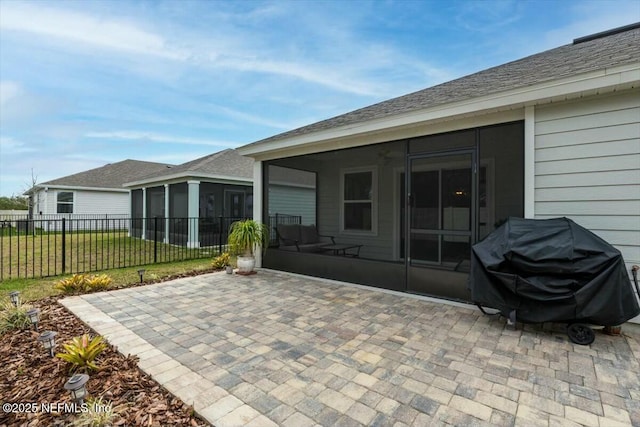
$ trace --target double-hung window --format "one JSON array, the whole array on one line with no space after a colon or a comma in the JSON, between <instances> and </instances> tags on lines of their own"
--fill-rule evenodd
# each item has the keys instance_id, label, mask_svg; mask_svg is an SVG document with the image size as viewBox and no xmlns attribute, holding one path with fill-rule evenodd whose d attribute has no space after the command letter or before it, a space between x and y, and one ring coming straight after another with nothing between
<instances>
[{"instance_id":1,"label":"double-hung window","mask_svg":"<svg viewBox=\"0 0 640 427\"><path fill-rule=\"evenodd\" d=\"M68 192L62 191L57 193L57 213L73 213L74 192Z\"/></svg>"},{"instance_id":2,"label":"double-hung window","mask_svg":"<svg viewBox=\"0 0 640 427\"><path fill-rule=\"evenodd\" d=\"M342 231L347 232L351 232L373 234L377 233L377 174L375 168L360 168L356 169L342 170L341 188L342 200L341 219Z\"/></svg>"}]
</instances>

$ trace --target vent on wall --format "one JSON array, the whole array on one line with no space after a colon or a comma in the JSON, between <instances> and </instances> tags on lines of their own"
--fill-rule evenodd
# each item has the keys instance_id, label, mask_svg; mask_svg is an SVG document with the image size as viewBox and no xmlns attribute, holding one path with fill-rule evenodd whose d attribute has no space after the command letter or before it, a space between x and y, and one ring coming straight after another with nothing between
<instances>
[{"instance_id":1,"label":"vent on wall","mask_svg":"<svg viewBox=\"0 0 640 427\"><path fill-rule=\"evenodd\" d=\"M635 23L624 26L619 27L601 32L586 36L574 39L573 42L574 45L577 44L597 39L609 36L623 32L635 29L640 28L640 22Z\"/></svg>"}]
</instances>

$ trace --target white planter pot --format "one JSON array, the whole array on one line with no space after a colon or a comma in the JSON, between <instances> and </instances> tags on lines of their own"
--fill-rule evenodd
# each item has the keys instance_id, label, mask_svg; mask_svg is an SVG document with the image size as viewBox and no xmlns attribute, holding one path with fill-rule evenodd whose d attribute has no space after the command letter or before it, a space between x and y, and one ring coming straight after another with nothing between
<instances>
[{"instance_id":1,"label":"white planter pot","mask_svg":"<svg viewBox=\"0 0 640 427\"><path fill-rule=\"evenodd\" d=\"M251 256L248 257L244 256L239 256L237 259L237 265L239 273L249 273L253 271L255 266L255 257Z\"/></svg>"}]
</instances>

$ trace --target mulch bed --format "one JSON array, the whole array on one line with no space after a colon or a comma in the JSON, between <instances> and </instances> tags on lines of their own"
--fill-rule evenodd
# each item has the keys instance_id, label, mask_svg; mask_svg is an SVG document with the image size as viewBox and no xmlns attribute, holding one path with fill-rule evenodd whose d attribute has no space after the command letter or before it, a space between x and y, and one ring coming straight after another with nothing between
<instances>
[{"instance_id":1,"label":"mulch bed","mask_svg":"<svg viewBox=\"0 0 640 427\"><path fill-rule=\"evenodd\" d=\"M37 403L40 410L43 404L59 404L60 412L39 411L33 412L34 407L29 407L29 412L12 412L0 411L0 426L66 426L78 418L77 414L62 405L71 403L70 393L62 387L70 376L68 363L56 357L52 358L37 339L40 334L32 329L5 333L0 338L0 403ZM104 402L111 401L118 415L111 425L117 426L204 426L209 425L194 415L193 409L171 394L137 367L137 357L121 355L114 347L110 346L97 357L96 361L101 368L98 372L91 373L86 387L92 397L102 397ZM97 335L57 301L58 297L50 297L29 304L41 310L40 331L52 330L57 332L56 341L56 353L62 350L60 344L85 333ZM202 271L195 273L186 273L155 281L156 282L206 273L210 271Z\"/></svg>"}]
</instances>

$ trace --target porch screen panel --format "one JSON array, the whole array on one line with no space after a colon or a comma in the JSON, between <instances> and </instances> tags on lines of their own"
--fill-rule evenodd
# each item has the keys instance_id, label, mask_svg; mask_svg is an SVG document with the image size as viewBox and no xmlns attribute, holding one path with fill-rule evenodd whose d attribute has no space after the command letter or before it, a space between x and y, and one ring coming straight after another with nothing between
<instances>
[{"instance_id":1,"label":"porch screen panel","mask_svg":"<svg viewBox=\"0 0 640 427\"><path fill-rule=\"evenodd\" d=\"M275 217L277 215L283 221L305 224L307 225L316 224L316 173L302 170L279 166L269 165L268 173L269 177L268 190L268 206L269 216Z\"/></svg>"},{"instance_id":2,"label":"porch screen panel","mask_svg":"<svg viewBox=\"0 0 640 427\"><path fill-rule=\"evenodd\" d=\"M188 219L188 207L189 203L188 196L188 183L178 183L169 185L169 242L173 244L186 245L188 238L188 223L191 219Z\"/></svg>"},{"instance_id":3,"label":"porch screen panel","mask_svg":"<svg viewBox=\"0 0 640 427\"><path fill-rule=\"evenodd\" d=\"M271 243L272 247L278 244L278 226L294 224L317 225L317 193L316 186L317 174L314 172L288 167L270 164L267 168L268 181L266 194L267 198L265 205L267 209Z\"/></svg>"},{"instance_id":4,"label":"porch screen panel","mask_svg":"<svg viewBox=\"0 0 640 427\"><path fill-rule=\"evenodd\" d=\"M479 239L483 238L506 220L509 216L524 217L524 125L522 121L495 126L479 128L479 152L480 158L479 191L479 208L478 212L479 220Z\"/></svg>"},{"instance_id":5,"label":"porch screen panel","mask_svg":"<svg viewBox=\"0 0 640 427\"><path fill-rule=\"evenodd\" d=\"M226 237L221 235L221 231L226 228L220 219L223 209L223 185L214 183L205 182L201 182L199 188L199 218L198 222L200 242L201 246L213 246L220 243Z\"/></svg>"},{"instance_id":6,"label":"porch screen panel","mask_svg":"<svg viewBox=\"0 0 640 427\"><path fill-rule=\"evenodd\" d=\"M146 235L148 239L155 239L162 240L164 237L164 232L165 224L164 220L165 214L164 191L164 186L155 187L147 188L146 193L146 206L147 210L146 215L147 219L146 224L147 231ZM156 223L155 218L158 218L157 223L157 227L158 235L154 234Z\"/></svg>"},{"instance_id":7,"label":"porch screen panel","mask_svg":"<svg viewBox=\"0 0 640 427\"><path fill-rule=\"evenodd\" d=\"M459 149L474 148L476 144L476 129L470 129L468 130L458 131L441 134L431 135L416 138L409 140L409 154L419 153L435 152Z\"/></svg>"},{"instance_id":8,"label":"porch screen panel","mask_svg":"<svg viewBox=\"0 0 640 427\"><path fill-rule=\"evenodd\" d=\"M131 235L134 237L142 237L143 219L143 192L141 189L131 190Z\"/></svg>"}]
</instances>

